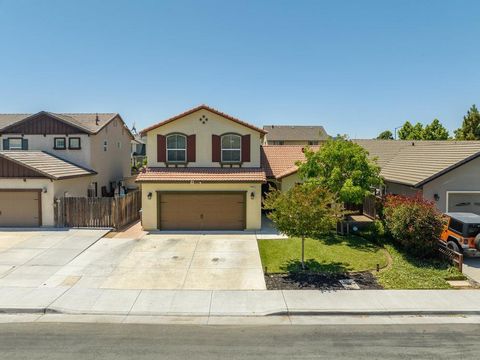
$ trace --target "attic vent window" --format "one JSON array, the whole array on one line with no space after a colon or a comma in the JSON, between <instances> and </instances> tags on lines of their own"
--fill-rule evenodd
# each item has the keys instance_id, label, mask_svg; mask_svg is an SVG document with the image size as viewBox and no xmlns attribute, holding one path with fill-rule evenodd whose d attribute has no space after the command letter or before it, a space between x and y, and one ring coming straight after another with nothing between
<instances>
[{"instance_id":1,"label":"attic vent window","mask_svg":"<svg viewBox=\"0 0 480 360\"><path fill-rule=\"evenodd\" d=\"M203 125L204 124L207 122L208 122L208 118L204 115L202 115L199 119L200 123L201 121Z\"/></svg>"}]
</instances>

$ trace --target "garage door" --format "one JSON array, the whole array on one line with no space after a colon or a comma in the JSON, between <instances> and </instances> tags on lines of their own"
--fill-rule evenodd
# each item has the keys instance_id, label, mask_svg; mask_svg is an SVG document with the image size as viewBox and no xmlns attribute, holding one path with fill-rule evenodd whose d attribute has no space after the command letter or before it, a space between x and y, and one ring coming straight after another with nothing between
<instances>
[{"instance_id":1,"label":"garage door","mask_svg":"<svg viewBox=\"0 0 480 360\"><path fill-rule=\"evenodd\" d=\"M0 190L0 226L5 227L24 227L41 226L40 218L41 220L40 209L40 199L41 193L38 191L6 191Z\"/></svg>"},{"instance_id":2,"label":"garage door","mask_svg":"<svg viewBox=\"0 0 480 360\"><path fill-rule=\"evenodd\" d=\"M448 212L470 212L480 214L480 194L476 193L448 193L449 198L448 205Z\"/></svg>"},{"instance_id":3,"label":"garage door","mask_svg":"<svg viewBox=\"0 0 480 360\"><path fill-rule=\"evenodd\" d=\"M158 197L159 205L159 228L163 230L241 230L245 229L245 193L241 192L228 192L223 193L215 192L194 192L172 193L160 193Z\"/></svg>"}]
</instances>

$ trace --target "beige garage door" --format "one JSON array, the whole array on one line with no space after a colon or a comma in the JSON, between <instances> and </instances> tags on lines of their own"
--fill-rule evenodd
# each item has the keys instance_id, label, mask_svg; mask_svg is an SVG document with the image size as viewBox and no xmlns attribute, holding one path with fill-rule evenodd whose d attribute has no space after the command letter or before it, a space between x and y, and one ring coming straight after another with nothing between
<instances>
[{"instance_id":1,"label":"beige garage door","mask_svg":"<svg viewBox=\"0 0 480 360\"><path fill-rule=\"evenodd\" d=\"M480 193L449 193L448 196L448 212L469 212L473 213L480 214Z\"/></svg>"},{"instance_id":2,"label":"beige garage door","mask_svg":"<svg viewBox=\"0 0 480 360\"><path fill-rule=\"evenodd\" d=\"M10 191L0 190L0 226L5 227L24 227L41 226L40 201L41 192L37 191Z\"/></svg>"},{"instance_id":3,"label":"beige garage door","mask_svg":"<svg viewBox=\"0 0 480 360\"><path fill-rule=\"evenodd\" d=\"M246 214L245 205L245 193L241 192L185 192L177 193L159 192L158 200L159 228L163 230L241 230L245 229L245 218Z\"/></svg>"}]
</instances>

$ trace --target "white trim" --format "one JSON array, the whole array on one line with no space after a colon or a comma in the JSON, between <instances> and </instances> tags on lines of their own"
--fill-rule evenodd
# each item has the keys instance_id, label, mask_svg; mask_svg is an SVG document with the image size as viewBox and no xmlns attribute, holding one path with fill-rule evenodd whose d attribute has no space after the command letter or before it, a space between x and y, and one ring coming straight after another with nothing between
<instances>
[{"instance_id":1,"label":"white trim","mask_svg":"<svg viewBox=\"0 0 480 360\"><path fill-rule=\"evenodd\" d=\"M449 212L449 198L450 194L480 194L480 191L446 191L446 202L445 211L448 212Z\"/></svg>"},{"instance_id":2,"label":"white trim","mask_svg":"<svg viewBox=\"0 0 480 360\"><path fill-rule=\"evenodd\" d=\"M187 136L183 134L179 133L174 133L167 135L165 138L166 158L166 162L169 163L177 163L182 164L187 162ZM169 149L168 144L168 138L174 136L180 136L184 138L185 140L185 148L181 149L182 148L171 148ZM185 159L184 161L178 161L169 160L168 151L184 151L185 157L184 155Z\"/></svg>"},{"instance_id":3,"label":"white trim","mask_svg":"<svg viewBox=\"0 0 480 360\"><path fill-rule=\"evenodd\" d=\"M233 163L233 164L242 162L242 136L234 133L229 133L222 135L220 138L221 158L221 162L224 162L223 157L223 151L239 151L240 153L240 160L238 161L227 161L227 163ZM226 149L223 148L223 138L227 136L235 136L239 138L240 138L240 145L238 149L237 148L233 149L234 148Z\"/></svg>"}]
</instances>

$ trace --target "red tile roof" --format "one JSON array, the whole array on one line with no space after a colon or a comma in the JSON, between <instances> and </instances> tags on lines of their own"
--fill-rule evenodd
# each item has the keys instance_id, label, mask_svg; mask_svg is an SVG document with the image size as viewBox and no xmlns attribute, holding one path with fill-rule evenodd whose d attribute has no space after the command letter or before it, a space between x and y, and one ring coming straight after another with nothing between
<instances>
[{"instance_id":1,"label":"red tile roof","mask_svg":"<svg viewBox=\"0 0 480 360\"><path fill-rule=\"evenodd\" d=\"M296 162L306 160L303 151L306 146L304 145L263 145L261 152L261 162L266 174L267 178L274 178L279 179L293 173L297 170ZM314 150L318 150L319 146L310 146Z\"/></svg>"},{"instance_id":2,"label":"red tile roof","mask_svg":"<svg viewBox=\"0 0 480 360\"><path fill-rule=\"evenodd\" d=\"M136 181L141 182L185 183L193 182L198 183L204 182L207 183L222 183L253 182L251 183L265 182L266 178L264 170L260 168L171 168L150 167L146 169L138 175Z\"/></svg>"},{"instance_id":3,"label":"red tile roof","mask_svg":"<svg viewBox=\"0 0 480 360\"><path fill-rule=\"evenodd\" d=\"M254 130L262 134L266 134L266 131L257 127L246 122L215 109L208 106L204 104L196 107L175 116L144 129L140 132L142 136L148 132L159 127L176 120L182 118L195 112L201 110L207 110L213 113L223 117L237 123Z\"/></svg>"}]
</instances>

